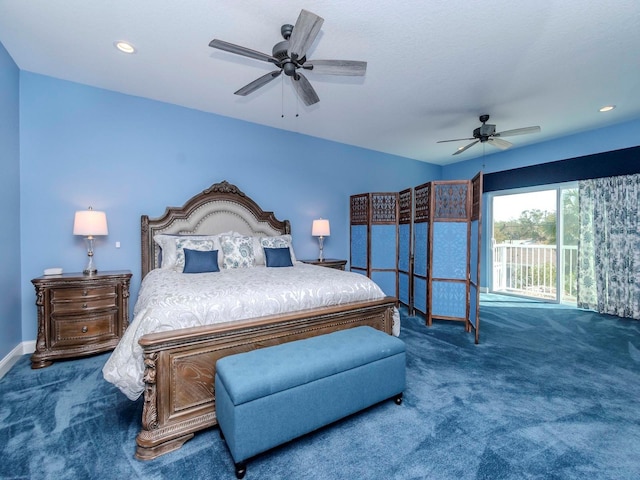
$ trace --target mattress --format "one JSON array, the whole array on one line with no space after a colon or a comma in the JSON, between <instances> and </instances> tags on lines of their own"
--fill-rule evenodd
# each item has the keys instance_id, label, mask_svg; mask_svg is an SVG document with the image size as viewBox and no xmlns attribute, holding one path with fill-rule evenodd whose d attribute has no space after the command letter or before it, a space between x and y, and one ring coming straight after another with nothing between
<instances>
[{"instance_id":1,"label":"mattress","mask_svg":"<svg viewBox=\"0 0 640 480\"><path fill-rule=\"evenodd\" d=\"M215 324L352 302L372 300L385 297L381 288L368 278L360 274L306 264L298 262L292 267L271 268L265 267L226 269L213 273L185 274L169 269L154 269L144 278L134 310L134 317L121 340L103 368L104 378L116 386L131 400L137 399L144 390L143 376L144 370L143 351L138 341L143 335L191 327ZM399 314L395 310L393 330L394 335L400 334Z\"/></svg>"}]
</instances>

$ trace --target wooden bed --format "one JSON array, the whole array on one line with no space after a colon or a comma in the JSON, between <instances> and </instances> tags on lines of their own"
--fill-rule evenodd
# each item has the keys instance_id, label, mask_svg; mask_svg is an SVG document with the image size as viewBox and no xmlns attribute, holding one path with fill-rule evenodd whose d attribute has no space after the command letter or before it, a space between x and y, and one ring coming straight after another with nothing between
<instances>
[{"instance_id":1,"label":"wooden bed","mask_svg":"<svg viewBox=\"0 0 640 480\"><path fill-rule=\"evenodd\" d=\"M189 328L145 335L139 341L144 351L144 400L141 429L137 437L136 457L147 461L179 448L198 431L216 425L214 382L216 360L224 356L361 325L368 325L391 334L396 298L386 297L378 300L305 310L283 315L263 317L210 326ZM155 234L216 234L233 230L244 234L261 235L290 234L290 222L277 220L272 212L266 212L236 187L225 181L213 185L186 202L183 207L167 208L163 216L154 219L144 215L141 219L142 263L142 277L160 264L160 251L153 238Z\"/></svg>"}]
</instances>

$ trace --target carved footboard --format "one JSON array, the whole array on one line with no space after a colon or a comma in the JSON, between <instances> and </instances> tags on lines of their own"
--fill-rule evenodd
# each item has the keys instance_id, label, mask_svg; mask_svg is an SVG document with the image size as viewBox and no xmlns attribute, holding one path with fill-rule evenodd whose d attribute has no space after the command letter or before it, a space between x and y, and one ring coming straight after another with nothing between
<instances>
[{"instance_id":1,"label":"carved footboard","mask_svg":"<svg viewBox=\"0 0 640 480\"><path fill-rule=\"evenodd\" d=\"M388 297L383 299L303 311L279 316L272 316L212 326L192 328L146 335L139 340L144 350L145 375L144 405L141 430L137 437L136 457L147 461L179 448L198 431L216 425L214 382L216 360L229 355L362 325L368 325L391 334L396 298Z\"/></svg>"}]
</instances>

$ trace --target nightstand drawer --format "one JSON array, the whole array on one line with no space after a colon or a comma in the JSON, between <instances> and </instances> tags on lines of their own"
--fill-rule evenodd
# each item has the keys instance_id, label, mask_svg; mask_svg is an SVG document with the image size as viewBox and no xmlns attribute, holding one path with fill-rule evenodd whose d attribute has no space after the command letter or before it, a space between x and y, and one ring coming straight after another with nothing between
<instances>
[{"instance_id":1,"label":"nightstand drawer","mask_svg":"<svg viewBox=\"0 0 640 480\"><path fill-rule=\"evenodd\" d=\"M117 310L112 313L107 313L89 318L83 317L67 317L63 319L55 319L52 323L52 346L83 344L90 342L101 342L117 337L114 327Z\"/></svg>"},{"instance_id":2,"label":"nightstand drawer","mask_svg":"<svg viewBox=\"0 0 640 480\"><path fill-rule=\"evenodd\" d=\"M72 301L52 301L52 314L58 314L86 312L111 308L115 308L117 306L116 301L117 297L115 293L113 295L100 298L101 297L88 297L85 299L76 299Z\"/></svg>"},{"instance_id":3,"label":"nightstand drawer","mask_svg":"<svg viewBox=\"0 0 640 480\"><path fill-rule=\"evenodd\" d=\"M104 285L106 286L77 288L60 288L51 290L51 294L52 302L76 300L87 299L91 299L95 297L114 296L116 295L116 289L115 285Z\"/></svg>"}]
</instances>

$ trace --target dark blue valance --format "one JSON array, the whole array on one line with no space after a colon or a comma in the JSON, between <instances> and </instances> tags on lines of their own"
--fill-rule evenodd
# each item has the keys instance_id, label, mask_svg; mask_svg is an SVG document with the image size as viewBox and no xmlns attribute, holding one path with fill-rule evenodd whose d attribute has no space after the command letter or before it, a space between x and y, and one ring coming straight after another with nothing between
<instances>
[{"instance_id":1,"label":"dark blue valance","mask_svg":"<svg viewBox=\"0 0 640 480\"><path fill-rule=\"evenodd\" d=\"M596 178L640 173L640 146L628 148L552 162L496 172L484 174L483 179L483 192L488 192L574 181Z\"/></svg>"}]
</instances>

